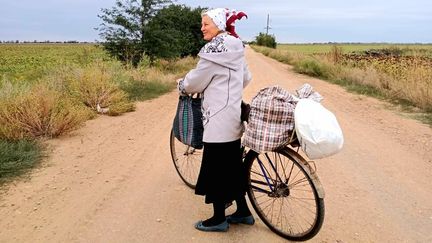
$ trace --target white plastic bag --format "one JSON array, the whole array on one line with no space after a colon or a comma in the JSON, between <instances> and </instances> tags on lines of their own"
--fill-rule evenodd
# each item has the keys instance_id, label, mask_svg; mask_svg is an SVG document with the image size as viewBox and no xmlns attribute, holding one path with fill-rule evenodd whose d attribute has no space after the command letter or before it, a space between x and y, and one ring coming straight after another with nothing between
<instances>
[{"instance_id":1,"label":"white plastic bag","mask_svg":"<svg viewBox=\"0 0 432 243\"><path fill-rule=\"evenodd\" d=\"M342 131L333 113L328 110L319 103L309 99L300 99L295 109L294 115L296 132L302 149L310 159L318 159L330 156L337 153L342 149L344 141Z\"/></svg>"}]
</instances>

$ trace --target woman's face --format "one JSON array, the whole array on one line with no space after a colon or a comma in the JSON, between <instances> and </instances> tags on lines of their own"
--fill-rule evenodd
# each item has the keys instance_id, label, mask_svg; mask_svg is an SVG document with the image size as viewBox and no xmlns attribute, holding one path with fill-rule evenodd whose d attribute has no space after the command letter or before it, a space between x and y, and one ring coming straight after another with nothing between
<instances>
[{"instance_id":1,"label":"woman's face","mask_svg":"<svg viewBox=\"0 0 432 243\"><path fill-rule=\"evenodd\" d=\"M203 39L207 41L209 41L213 39L219 32L219 30L216 25L209 16L205 15L202 18L202 25L201 30L203 34Z\"/></svg>"}]
</instances>

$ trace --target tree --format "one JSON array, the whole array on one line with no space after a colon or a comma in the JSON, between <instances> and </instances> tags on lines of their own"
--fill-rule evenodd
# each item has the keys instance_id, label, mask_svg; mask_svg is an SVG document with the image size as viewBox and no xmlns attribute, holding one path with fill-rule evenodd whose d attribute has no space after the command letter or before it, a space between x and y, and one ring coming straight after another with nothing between
<instances>
[{"instance_id":1,"label":"tree","mask_svg":"<svg viewBox=\"0 0 432 243\"><path fill-rule=\"evenodd\" d=\"M115 6L110 9L101 9L102 13L98 16L104 22L96 29L100 31L99 35L104 41L102 44L107 51L113 56L119 58L121 61L130 63L136 66L140 61L146 50L145 41L147 33L147 26L150 21L162 7L171 2L171 0L116 0Z\"/></svg>"},{"instance_id":2,"label":"tree","mask_svg":"<svg viewBox=\"0 0 432 243\"><path fill-rule=\"evenodd\" d=\"M201 28L201 14L203 8L192 9L183 5L171 5L162 9L152 18L148 24L148 30L145 42L146 53L151 59L157 57L169 58L178 57L182 57L190 55L196 56L201 48L205 43L202 37Z\"/></svg>"},{"instance_id":3,"label":"tree","mask_svg":"<svg viewBox=\"0 0 432 243\"><path fill-rule=\"evenodd\" d=\"M257 45L264 46L272 48L276 48L277 42L276 44L276 40L274 36L275 35L270 35L262 33L259 33L259 34L255 39Z\"/></svg>"}]
</instances>

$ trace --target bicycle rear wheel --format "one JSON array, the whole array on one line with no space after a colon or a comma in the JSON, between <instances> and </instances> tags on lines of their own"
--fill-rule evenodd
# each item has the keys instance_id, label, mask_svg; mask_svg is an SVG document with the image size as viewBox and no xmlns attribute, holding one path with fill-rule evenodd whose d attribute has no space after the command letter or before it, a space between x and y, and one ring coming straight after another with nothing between
<instances>
[{"instance_id":1,"label":"bicycle rear wheel","mask_svg":"<svg viewBox=\"0 0 432 243\"><path fill-rule=\"evenodd\" d=\"M288 148L275 152L271 152L260 154L250 150L245 160L248 170L248 195L252 205L260 218L272 231L287 239L301 241L310 239L317 234L321 227L324 219L324 200L318 196L317 187L309 174L300 163L302 163L297 156L291 156L289 151L296 153Z\"/></svg>"},{"instance_id":2,"label":"bicycle rear wheel","mask_svg":"<svg viewBox=\"0 0 432 243\"><path fill-rule=\"evenodd\" d=\"M170 139L170 147L171 155L175 168L180 177L184 182L187 186L193 189L195 188L198 177L201 164L202 156L202 149L196 149L190 146L186 145L181 142L176 138L175 138L173 130L171 130Z\"/></svg>"}]
</instances>

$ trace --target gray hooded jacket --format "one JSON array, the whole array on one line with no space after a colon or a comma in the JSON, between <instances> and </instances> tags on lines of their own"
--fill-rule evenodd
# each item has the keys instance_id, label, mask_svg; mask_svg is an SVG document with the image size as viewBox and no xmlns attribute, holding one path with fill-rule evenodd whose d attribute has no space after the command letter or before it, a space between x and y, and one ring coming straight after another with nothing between
<instances>
[{"instance_id":1,"label":"gray hooded jacket","mask_svg":"<svg viewBox=\"0 0 432 243\"><path fill-rule=\"evenodd\" d=\"M243 88L250 82L251 76L246 63L244 55L244 46L240 39L236 38L225 33L221 33L215 37L203 47L198 55L200 59L195 69L192 69L179 83L178 87L180 94L186 94L203 93L203 99L202 104L204 131L203 141L213 143L234 141L242 137L243 126L240 119Z\"/></svg>"}]
</instances>

